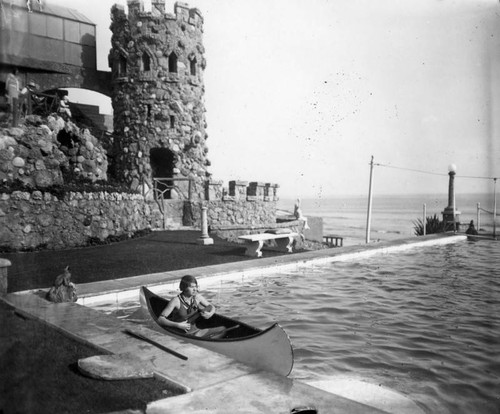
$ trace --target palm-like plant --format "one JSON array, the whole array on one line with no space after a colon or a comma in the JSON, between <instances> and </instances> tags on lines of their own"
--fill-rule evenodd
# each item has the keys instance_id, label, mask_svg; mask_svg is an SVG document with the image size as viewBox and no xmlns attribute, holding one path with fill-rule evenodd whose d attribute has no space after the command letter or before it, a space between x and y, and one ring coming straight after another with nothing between
<instances>
[{"instance_id":1,"label":"palm-like plant","mask_svg":"<svg viewBox=\"0 0 500 414\"><path fill-rule=\"evenodd\" d=\"M426 221L425 226L426 234L431 234L440 233L444 231L444 222L440 220L436 213L433 217L426 217ZM418 219L413 222L414 226L414 231L415 235L419 236L424 235L424 224L422 219Z\"/></svg>"}]
</instances>

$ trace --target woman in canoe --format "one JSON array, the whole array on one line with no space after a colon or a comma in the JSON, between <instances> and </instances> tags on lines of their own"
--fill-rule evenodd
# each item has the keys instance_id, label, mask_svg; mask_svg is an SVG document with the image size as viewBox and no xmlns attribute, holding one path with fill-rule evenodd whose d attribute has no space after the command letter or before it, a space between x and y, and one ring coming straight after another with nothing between
<instances>
[{"instance_id":1,"label":"woman in canoe","mask_svg":"<svg viewBox=\"0 0 500 414\"><path fill-rule=\"evenodd\" d=\"M214 337L218 332L222 333L226 328L223 326L206 329L198 329L195 322L198 317L209 319L215 312L215 307L198 292L198 284L196 278L190 275L186 275L182 277L179 287L182 292L170 300L168 304L162 312L158 319L159 325L177 328L188 334L198 336L207 336Z\"/></svg>"}]
</instances>

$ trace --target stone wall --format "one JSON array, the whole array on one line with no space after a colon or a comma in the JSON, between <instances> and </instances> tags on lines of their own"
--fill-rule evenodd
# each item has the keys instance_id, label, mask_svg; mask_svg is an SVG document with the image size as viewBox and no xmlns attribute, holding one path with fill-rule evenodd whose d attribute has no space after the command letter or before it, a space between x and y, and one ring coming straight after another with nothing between
<instances>
[{"instance_id":1,"label":"stone wall","mask_svg":"<svg viewBox=\"0 0 500 414\"><path fill-rule=\"evenodd\" d=\"M109 63L112 73L115 142L114 155L114 166L118 177L133 189L140 189L144 195L153 187L153 178L190 178L200 184L207 178L209 166L205 115L203 73L206 64L204 56L205 50L202 43L203 19L198 9L190 9L183 3L175 3L175 14L165 13L163 1L153 2L153 12L145 12L142 1L128 0L128 14L119 6L112 7L112 48L109 55Z\"/></svg>"},{"instance_id":2,"label":"stone wall","mask_svg":"<svg viewBox=\"0 0 500 414\"><path fill-rule=\"evenodd\" d=\"M67 158L60 149L57 140L57 132L65 124L61 118L62 125L51 128L46 125L36 126L32 125L16 128L0 129L0 181L4 184L12 184L16 179L30 186L45 187L51 185L63 183L61 169L70 166Z\"/></svg>"},{"instance_id":3,"label":"stone wall","mask_svg":"<svg viewBox=\"0 0 500 414\"><path fill-rule=\"evenodd\" d=\"M272 202L254 201L247 201L241 200L237 201L211 200L202 204L208 208L207 212L208 224L211 230L215 230L222 227L233 226L243 228L251 228L257 226L265 226L270 228L274 228L276 224L276 203ZM200 213L201 209L199 203L191 203L190 209L193 213L193 225L200 228Z\"/></svg>"},{"instance_id":4,"label":"stone wall","mask_svg":"<svg viewBox=\"0 0 500 414\"><path fill-rule=\"evenodd\" d=\"M43 246L48 249L59 249L86 245L89 238L97 238L104 241L108 236L132 235L137 230L162 228L163 217L155 203L146 201L142 196L133 194L109 193L70 193L61 200L47 192L35 191L31 193L27 192L16 191L10 194L4 193L0 195L0 246L21 250L35 248Z\"/></svg>"},{"instance_id":5,"label":"stone wall","mask_svg":"<svg viewBox=\"0 0 500 414\"><path fill-rule=\"evenodd\" d=\"M30 187L40 189L64 183L62 172L63 170L75 178L84 178L93 181L107 181L108 160L106 152L99 141L86 129L81 129L70 121L66 122L58 116L50 116L43 120L40 116L31 115L24 118L24 123L18 127L8 128L0 128L0 183L9 185L16 181L20 181Z\"/></svg>"},{"instance_id":6,"label":"stone wall","mask_svg":"<svg viewBox=\"0 0 500 414\"><path fill-rule=\"evenodd\" d=\"M101 192L83 193L71 192L62 198L47 192L37 190L32 192L16 191L10 193L0 193L0 247L18 250L24 250L37 248L60 249L86 245L91 237L104 241L109 236L131 235L137 231L147 229L159 230L168 229L175 229L183 225L201 229L201 202L166 199L161 205L138 194L113 193ZM202 203L208 207L208 222L211 232L229 240L236 241L238 235L280 227L288 227L301 232L300 223L289 223L285 226L276 223L276 202L251 197L249 201L244 197L237 199L233 197L214 199Z\"/></svg>"}]
</instances>

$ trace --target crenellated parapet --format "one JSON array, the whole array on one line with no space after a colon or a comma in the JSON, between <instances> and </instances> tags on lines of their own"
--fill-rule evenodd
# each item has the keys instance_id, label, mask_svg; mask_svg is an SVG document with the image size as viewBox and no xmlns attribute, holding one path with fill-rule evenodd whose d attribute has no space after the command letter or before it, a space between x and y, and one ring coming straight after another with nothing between
<instances>
[{"instance_id":1,"label":"crenellated parapet","mask_svg":"<svg viewBox=\"0 0 500 414\"><path fill-rule=\"evenodd\" d=\"M239 180L235 180L229 181L227 189L223 187L223 182L216 180L207 180L205 186L205 200L210 201L216 200L229 201L246 201L251 202L255 201L274 202L279 200L278 193L279 185L273 183L251 182Z\"/></svg>"},{"instance_id":2,"label":"crenellated parapet","mask_svg":"<svg viewBox=\"0 0 500 414\"><path fill-rule=\"evenodd\" d=\"M179 2L175 3L173 14L166 13L164 1L152 0L152 11L145 11L143 1L128 0L128 13L120 6L112 6L112 47L109 54L109 64L112 70L112 78L115 140L114 157L115 174L135 190L141 188L145 194L152 188L153 178L190 178L200 183L207 178L209 166L205 115L203 74L206 64L202 40L203 28L203 18L198 10Z\"/></svg>"}]
</instances>

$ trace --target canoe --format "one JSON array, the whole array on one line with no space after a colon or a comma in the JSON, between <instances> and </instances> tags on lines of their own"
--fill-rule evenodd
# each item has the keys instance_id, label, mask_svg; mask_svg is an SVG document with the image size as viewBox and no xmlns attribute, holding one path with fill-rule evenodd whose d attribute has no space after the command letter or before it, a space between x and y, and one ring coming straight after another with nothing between
<instances>
[{"instance_id":1,"label":"canoe","mask_svg":"<svg viewBox=\"0 0 500 414\"><path fill-rule=\"evenodd\" d=\"M156 329L167 334L190 343L230 357L242 363L285 376L289 375L292 369L294 360L292 347L289 337L279 324L275 323L266 329L259 329L242 322L216 313L210 319L197 318L195 323L198 329L203 330L222 326L226 329L219 335L196 336L173 327L161 326L158 322L158 317L170 301L155 294L143 286L140 290L140 300L142 309L148 313L155 323Z\"/></svg>"}]
</instances>

